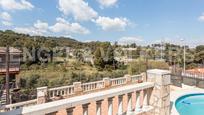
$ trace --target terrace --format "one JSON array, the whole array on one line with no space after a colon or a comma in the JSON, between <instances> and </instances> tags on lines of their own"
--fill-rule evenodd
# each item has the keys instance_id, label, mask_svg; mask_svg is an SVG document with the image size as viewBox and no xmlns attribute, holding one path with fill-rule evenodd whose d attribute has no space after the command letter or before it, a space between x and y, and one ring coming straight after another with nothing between
<instances>
[{"instance_id":1,"label":"terrace","mask_svg":"<svg viewBox=\"0 0 204 115\"><path fill-rule=\"evenodd\" d=\"M5 115L21 114L26 115L62 115L66 114L71 115L116 115L114 114L123 115L144 115L149 114L160 115L169 115L170 111L169 90L170 76L168 71L160 70L149 70L147 73L147 77L144 73L139 75L129 76L129 75L119 78L111 79L105 78L101 81L86 83L75 82L73 85L54 88L41 87L37 89L37 99L19 103L8 105L2 107Z\"/></svg>"}]
</instances>

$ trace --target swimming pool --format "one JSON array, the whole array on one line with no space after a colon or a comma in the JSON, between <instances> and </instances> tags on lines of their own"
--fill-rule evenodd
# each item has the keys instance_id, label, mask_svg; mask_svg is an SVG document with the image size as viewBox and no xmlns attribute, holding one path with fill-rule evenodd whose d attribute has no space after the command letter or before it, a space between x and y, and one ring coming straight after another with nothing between
<instances>
[{"instance_id":1,"label":"swimming pool","mask_svg":"<svg viewBox=\"0 0 204 115\"><path fill-rule=\"evenodd\" d=\"M181 97L176 100L175 106L177 110L180 115L199 115L204 114L204 93L198 93L196 94L191 94L185 95Z\"/></svg>"}]
</instances>

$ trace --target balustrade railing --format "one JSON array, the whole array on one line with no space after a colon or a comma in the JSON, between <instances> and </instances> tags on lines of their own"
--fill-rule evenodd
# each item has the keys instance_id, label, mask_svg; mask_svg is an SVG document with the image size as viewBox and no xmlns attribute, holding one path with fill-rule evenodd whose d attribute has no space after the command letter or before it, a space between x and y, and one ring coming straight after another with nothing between
<instances>
[{"instance_id":1,"label":"balustrade railing","mask_svg":"<svg viewBox=\"0 0 204 115\"><path fill-rule=\"evenodd\" d=\"M52 88L48 89L48 92L49 98L54 98L56 96L64 96L62 97L67 96L74 94L74 86L72 85L70 86L65 86L54 88Z\"/></svg>"},{"instance_id":2,"label":"balustrade railing","mask_svg":"<svg viewBox=\"0 0 204 115\"><path fill-rule=\"evenodd\" d=\"M6 105L0 108L4 108L5 110L5 108L10 110L17 109L23 107L25 107L35 105L37 104L37 99L33 99L35 100L31 100L23 102L16 103L12 104Z\"/></svg>"},{"instance_id":3,"label":"balustrade railing","mask_svg":"<svg viewBox=\"0 0 204 115\"><path fill-rule=\"evenodd\" d=\"M84 92L86 92L95 90L104 88L104 81L99 81L95 82L85 83L81 85L83 93Z\"/></svg>"},{"instance_id":4,"label":"balustrade railing","mask_svg":"<svg viewBox=\"0 0 204 115\"><path fill-rule=\"evenodd\" d=\"M143 77L142 75L134 75L132 76L131 77L131 82L135 82L142 81L143 80L142 76Z\"/></svg>"},{"instance_id":5,"label":"balustrade railing","mask_svg":"<svg viewBox=\"0 0 204 115\"><path fill-rule=\"evenodd\" d=\"M82 95L52 102L35 105L31 107L23 107L22 109L10 111L5 113L7 115L19 114L26 115L50 115L58 113L59 111L66 110L66 114L69 115L74 115L74 109L78 106L82 106L82 112L78 111L75 114L89 115L89 106L91 102L95 102L96 104L96 111L91 111L92 114L101 115L111 115L115 114L119 115L130 114L138 115L142 113L146 113L149 112L150 114L152 109L153 111L153 106L149 105L150 98L144 98L146 97L140 98L141 96L145 96L149 97L151 94L149 90L150 90L154 87L154 83L148 82L143 82L145 83L138 84L134 84L125 86L121 89L120 87L115 88L89 94ZM102 104L100 104L104 101L108 101L108 109L102 113ZM114 105L113 98L118 99L118 106L112 106ZM127 96L127 100L123 100L123 99L126 95ZM127 106L123 106L125 105L122 103L127 103ZM119 111L116 111L114 114L114 109ZM133 94L137 95L136 96L135 95L133 99ZM135 108L132 107L136 104ZM131 101L134 99L136 101ZM126 102L123 101L128 101Z\"/></svg>"},{"instance_id":6,"label":"balustrade railing","mask_svg":"<svg viewBox=\"0 0 204 115\"><path fill-rule=\"evenodd\" d=\"M91 111L92 114L97 115L121 115L125 114L129 115L134 114L134 115L149 114L153 115L162 114L169 114L170 110L169 106L171 101L165 101L170 98L169 96L170 92L165 90L170 88L170 72L163 70L154 69L147 72L147 77L143 79L147 81L151 78L152 82L139 82L141 78L144 78L144 74L136 76L130 76L128 75L124 77L120 78L108 79L110 78L105 78L101 81L94 82L81 84L80 82L74 82L72 87L63 87L48 89L45 87L37 88L37 104L32 106L25 107L24 105L29 105L29 103L13 105L6 105L6 108L14 109L10 111L4 112L1 114L10 115L15 115L13 114L22 115L53 115L66 111L66 115L87 115L89 114L88 110L90 110L89 105L92 104L96 106L96 111ZM48 92L52 91L57 92L56 94L60 95L67 94L62 92L67 90L67 89L71 88L69 95L75 95L65 99L62 99L50 102L46 102L47 96ZM85 93L82 92L92 91L100 88L108 88L110 89L103 90L97 91L99 92ZM103 103L101 104L104 100L107 105L107 109L101 111ZM78 107L78 106L82 106L82 110L74 109ZM124 87L119 87L109 88L112 86L119 86L122 85ZM36 103L36 101L30 102L30 105ZM159 80L155 80L155 76L159 78ZM128 98L123 99L126 95ZM113 99L117 99L117 101L113 101ZM115 103L119 105L115 107ZM124 103L127 103L126 106L124 106ZM56 93L52 94L53 97ZM128 84L130 85L125 85L122 84ZM15 108L20 108L16 110Z\"/></svg>"},{"instance_id":7,"label":"balustrade railing","mask_svg":"<svg viewBox=\"0 0 204 115\"><path fill-rule=\"evenodd\" d=\"M77 95L80 91L80 94L97 90L106 88L107 86L108 88L113 87L128 84L128 79L130 79L130 82L134 83L139 81L137 80L142 80L142 75L133 75L135 76L124 77L109 79L107 80L109 81L103 80L94 82L84 83L80 84L82 83L78 82L79 84L75 86L73 82L73 85L67 86L58 87L54 88L50 88L44 87L40 94L44 93L45 94L47 95L46 100L55 100L62 99L58 97L67 98L69 96ZM37 104L36 100L30 100L32 101L22 102L5 106L4 109L13 109L26 106L33 105L33 104Z\"/></svg>"},{"instance_id":8,"label":"balustrade railing","mask_svg":"<svg viewBox=\"0 0 204 115\"><path fill-rule=\"evenodd\" d=\"M116 86L126 84L127 78L123 77L119 78L117 78L111 79L111 86Z\"/></svg>"}]
</instances>

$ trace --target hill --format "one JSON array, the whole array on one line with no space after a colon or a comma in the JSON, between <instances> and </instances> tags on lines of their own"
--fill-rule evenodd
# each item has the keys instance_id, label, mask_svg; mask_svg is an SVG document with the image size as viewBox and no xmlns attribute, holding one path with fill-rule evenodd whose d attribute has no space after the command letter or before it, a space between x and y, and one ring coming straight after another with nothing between
<instances>
[{"instance_id":1,"label":"hill","mask_svg":"<svg viewBox=\"0 0 204 115\"><path fill-rule=\"evenodd\" d=\"M45 47L52 48L58 46L64 46L76 48L83 48L86 44L71 38L65 37L54 37L36 36L31 36L27 34L23 34L15 33L16 32L9 30L5 30L7 31L0 31L0 46L6 46L6 44L8 44L13 47L28 47L26 48L35 47Z\"/></svg>"}]
</instances>

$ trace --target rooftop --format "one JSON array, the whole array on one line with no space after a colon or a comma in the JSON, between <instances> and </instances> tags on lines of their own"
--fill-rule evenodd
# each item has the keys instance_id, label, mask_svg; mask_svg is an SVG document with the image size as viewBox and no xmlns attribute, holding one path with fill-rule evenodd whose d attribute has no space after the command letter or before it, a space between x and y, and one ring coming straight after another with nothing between
<instances>
[{"instance_id":1,"label":"rooftop","mask_svg":"<svg viewBox=\"0 0 204 115\"><path fill-rule=\"evenodd\" d=\"M197 68L195 69L191 69L186 71L186 72L195 73L204 73L204 68Z\"/></svg>"},{"instance_id":2,"label":"rooftop","mask_svg":"<svg viewBox=\"0 0 204 115\"><path fill-rule=\"evenodd\" d=\"M10 53L22 53L20 50L12 47L9 48ZM0 47L0 54L5 54L6 52L6 47Z\"/></svg>"}]
</instances>

